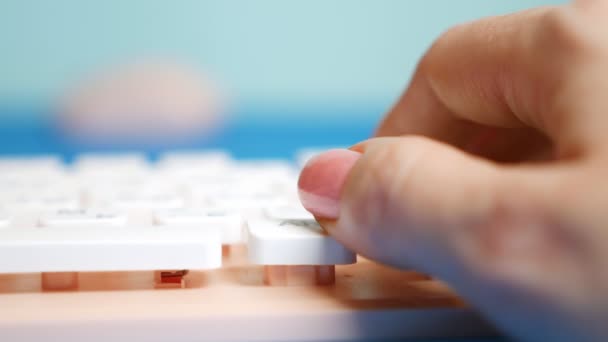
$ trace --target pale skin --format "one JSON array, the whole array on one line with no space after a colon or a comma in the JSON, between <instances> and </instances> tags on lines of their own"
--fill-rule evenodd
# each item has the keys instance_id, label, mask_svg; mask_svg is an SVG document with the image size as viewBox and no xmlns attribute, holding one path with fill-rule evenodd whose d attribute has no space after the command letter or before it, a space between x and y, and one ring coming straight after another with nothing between
<instances>
[{"instance_id":1,"label":"pale skin","mask_svg":"<svg viewBox=\"0 0 608 342\"><path fill-rule=\"evenodd\" d=\"M302 202L334 237L363 256L397 267L420 269L447 282L507 334L523 340L607 340L608 331L608 0L580 0L564 6L541 8L505 16L489 18L455 27L439 38L422 59L407 90L378 127L376 137L346 150L331 151L314 159L303 170L299 184Z\"/></svg>"}]
</instances>

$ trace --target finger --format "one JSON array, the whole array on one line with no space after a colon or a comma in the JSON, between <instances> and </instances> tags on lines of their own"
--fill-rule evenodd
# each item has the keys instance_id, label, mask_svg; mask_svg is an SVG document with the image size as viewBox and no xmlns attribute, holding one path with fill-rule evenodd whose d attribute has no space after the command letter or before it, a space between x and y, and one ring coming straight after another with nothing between
<instances>
[{"instance_id":1,"label":"finger","mask_svg":"<svg viewBox=\"0 0 608 342\"><path fill-rule=\"evenodd\" d=\"M482 240L489 235L477 229L503 211L545 212L548 208L540 207L546 204L562 173L557 171L539 172L500 168L484 160L473 157L451 147L420 137L374 139L356 147L361 152L338 150L329 152L314 159L303 169L299 182L300 195L303 205L316 216L334 237L359 253L373 259L399 267L413 266L447 277L445 266L452 270L456 263L467 264L470 251L461 248L473 246L482 254L489 243Z\"/></svg>"},{"instance_id":2,"label":"finger","mask_svg":"<svg viewBox=\"0 0 608 342\"><path fill-rule=\"evenodd\" d=\"M589 108L581 99L592 96L602 100L608 83L595 77L591 78L593 86L574 74L593 75L586 70L588 57L604 61L586 43L587 36L581 28L588 14L566 7L538 9L501 17L491 18L453 28L437 41L422 60L409 88L376 131L379 136L417 134L445 142L476 154L497 158L510 151L521 151L523 147L548 148L544 134L558 144L560 150L572 151L580 147L595 124L573 124L572 116L577 115L576 120L588 122L593 120L581 120L581 107ZM484 140L481 146L475 146L480 139ZM492 136L491 140L482 138Z\"/></svg>"},{"instance_id":3,"label":"finger","mask_svg":"<svg viewBox=\"0 0 608 342\"><path fill-rule=\"evenodd\" d=\"M515 69L518 63L522 67L529 68L523 59L528 57L526 49L521 39L522 35L532 36L537 30L538 23L544 14L553 9L545 8L498 17L493 17L458 26L445 33L429 50L421 62L409 88L378 129L379 135L411 134L426 133L415 131L421 127L435 128L435 122L444 125L443 130L452 131L453 126L463 125L462 119L466 119L465 123L473 123L503 127L519 127L523 124L512 114L503 94L498 93L502 87L495 82L508 82L498 77L511 77L505 71ZM473 109L473 113L468 113L468 109Z\"/></svg>"}]
</instances>

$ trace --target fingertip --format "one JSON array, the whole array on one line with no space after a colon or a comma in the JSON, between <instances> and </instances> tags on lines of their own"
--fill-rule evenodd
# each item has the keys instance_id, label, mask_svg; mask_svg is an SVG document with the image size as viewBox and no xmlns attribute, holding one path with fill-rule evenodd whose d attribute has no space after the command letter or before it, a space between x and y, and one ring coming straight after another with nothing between
<instances>
[{"instance_id":1,"label":"fingertip","mask_svg":"<svg viewBox=\"0 0 608 342\"><path fill-rule=\"evenodd\" d=\"M299 196L303 206L315 216L330 219L337 219L339 215L339 203L342 189L350 171L362 154L353 150L341 149L328 151L315 157L308 162L301 172L298 184L298 188Z\"/></svg>"}]
</instances>

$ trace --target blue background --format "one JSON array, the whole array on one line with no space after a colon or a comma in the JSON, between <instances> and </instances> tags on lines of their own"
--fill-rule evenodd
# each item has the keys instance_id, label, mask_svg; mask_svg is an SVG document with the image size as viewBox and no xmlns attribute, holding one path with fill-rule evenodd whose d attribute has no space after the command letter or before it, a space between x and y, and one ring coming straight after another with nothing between
<instances>
[{"instance_id":1,"label":"blue background","mask_svg":"<svg viewBox=\"0 0 608 342\"><path fill-rule=\"evenodd\" d=\"M401 92L422 53L440 33L455 24L484 16L501 14L530 7L565 2L554 0L240 0L61 0L50 1L28 0L1 0L0 8L0 100L11 102L42 103L51 100L76 81L100 69L144 59L173 60L202 70L218 81L234 102L244 106L277 104L295 106L312 103L318 105L359 102L386 106ZM256 111L242 114L264 115Z\"/></svg>"},{"instance_id":2,"label":"blue background","mask_svg":"<svg viewBox=\"0 0 608 342\"><path fill-rule=\"evenodd\" d=\"M157 152L178 147L217 147L229 149L238 157L289 157L296 149L307 146L336 146L349 145L369 136L379 120L406 86L419 58L438 35L452 25L484 16L501 14L530 7L560 3L564 1L536 0L505 1L501 0L352 0L294 0L290 1L272 0L131 0L80 1L74 0L37 1L33 0L3 0L0 5L0 154L62 153L68 157L79 151L100 149L100 146L87 146L66 140L56 128L51 115L54 102L64 91L84 78L105 69L144 60L161 60L186 65L203 72L215 81L230 101L229 119L220 135L204 136L175 145L160 142L143 146L107 146L103 147Z\"/></svg>"},{"instance_id":3,"label":"blue background","mask_svg":"<svg viewBox=\"0 0 608 342\"><path fill-rule=\"evenodd\" d=\"M144 60L161 60L186 65L209 75L229 98L231 111L222 134L175 144L157 143L144 146L107 146L103 147L156 152L179 147L219 147L228 149L238 157L289 157L296 149L307 146L336 146L349 145L369 136L378 121L404 89L419 58L438 35L452 25L484 16L501 14L534 6L560 3L564 1L534 0L507 1L499 0L366 0L294 0L290 1L272 0L131 0L80 1L76 0L38 1L33 0L3 0L0 5L0 154L60 153L69 156L84 150L98 150L101 146L86 146L66 140L56 128L51 115L54 102L64 91L84 78L105 69Z\"/></svg>"}]
</instances>

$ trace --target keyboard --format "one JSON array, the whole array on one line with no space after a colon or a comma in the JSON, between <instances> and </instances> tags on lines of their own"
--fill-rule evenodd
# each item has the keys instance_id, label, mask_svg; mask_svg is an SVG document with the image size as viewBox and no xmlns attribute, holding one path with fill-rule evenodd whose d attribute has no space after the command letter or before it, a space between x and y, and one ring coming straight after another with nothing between
<instances>
[{"instance_id":1,"label":"keyboard","mask_svg":"<svg viewBox=\"0 0 608 342\"><path fill-rule=\"evenodd\" d=\"M145 340L190 339L194 336L214 340L308 340L467 336L485 336L493 330L444 284L418 272L393 270L358 256L327 234L300 204L296 185L300 168L319 151L308 149L297 153L293 160L236 160L226 151L177 151L164 154L153 162L141 154L82 154L69 164L55 156L0 158L0 275L0 330L2 335L21 340L37 340L51 333L52 339L80 338L94 334L117 340L146 335Z\"/></svg>"}]
</instances>

